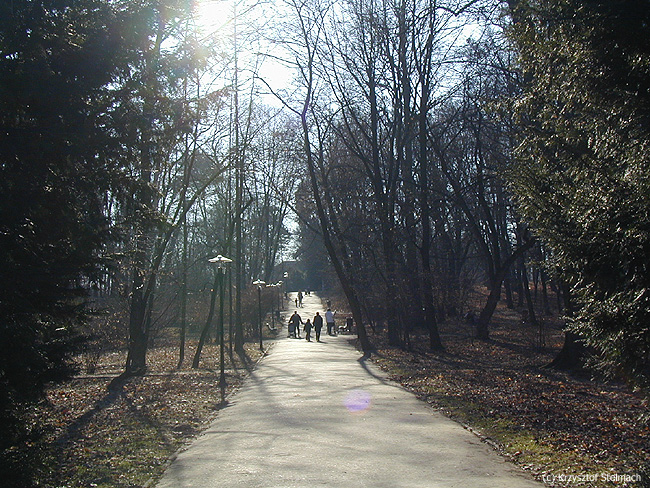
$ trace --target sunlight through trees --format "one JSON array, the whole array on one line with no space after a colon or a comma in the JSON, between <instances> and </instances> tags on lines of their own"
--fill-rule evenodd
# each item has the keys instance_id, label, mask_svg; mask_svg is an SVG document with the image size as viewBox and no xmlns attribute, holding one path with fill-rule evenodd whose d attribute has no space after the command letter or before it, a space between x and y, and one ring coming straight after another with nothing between
<instances>
[{"instance_id":1,"label":"sunlight through trees","mask_svg":"<svg viewBox=\"0 0 650 488\"><path fill-rule=\"evenodd\" d=\"M0 415L8 429L1 446L8 470L28 487L30 474L12 450L35 434L23 423L26 406L37 402L47 384L71 377L79 351L128 350L123 374L113 381L113 387L147 371L147 352L153 344L172 341L178 348L178 368L185 363L189 337L214 338L217 279L207 260L218 253L234 260L224 282L228 348L241 353L245 342L256 340L257 297L251 284L255 279L273 283L283 279L282 262L297 260L303 285L337 287L346 298L364 352L372 352L371 334L385 332L391 346L408 348L422 339L433 352L446 348L440 325L451 321L466 324L477 339L489 340L497 303L521 311L524 323L535 330L539 348L544 346L544 316L553 313L568 317L567 351L577 360L589 345L596 364L636 385L648 385L648 289L648 11L643 2L510 1L414 0L277 0L273 3L244 0L14 0L0 4L0 234L1 270ZM193 351L195 368L200 365L201 348ZM276 298L266 298L269 312Z\"/></svg>"}]
</instances>

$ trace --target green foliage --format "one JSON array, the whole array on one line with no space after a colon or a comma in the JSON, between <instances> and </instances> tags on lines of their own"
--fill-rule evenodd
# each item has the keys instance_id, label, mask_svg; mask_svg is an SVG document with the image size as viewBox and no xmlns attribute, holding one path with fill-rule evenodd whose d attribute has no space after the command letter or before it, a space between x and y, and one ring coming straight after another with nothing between
<instances>
[{"instance_id":1,"label":"green foliage","mask_svg":"<svg viewBox=\"0 0 650 488\"><path fill-rule=\"evenodd\" d=\"M18 486L28 486L31 467L20 458L18 445L28 442L37 430L27 428L21 416L27 405L39 400L46 384L66 378L75 369L70 358L79 348L84 296L102 264L101 249L110 237L109 225L104 214L105 196L112 184L115 166L110 157L111 149L106 110L111 103L109 85L116 76L118 64L114 58L122 46L115 13L106 1L39 1L15 0L1 3L0 14L0 258L0 417L4 429L0 449L2 453L3 479L9 487L15 477ZM15 467L22 467L25 472L16 474Z\"/></svg>"},{"instance_id":2,"label":"green foliage","mask_svg":"<svg viewBox=\"0 0 650 488\"><path fill-rule=\"evenodd\" d=\"M519 50L524 86L513 106L522 130L517 163L511 168L509 177L521 211L551 248L579 300L581 307L572 322L572 328L601 353L601 364L609 373L622 373L639 384L647 385L650 378L650 259L650 166L648 161L650 100L650 11L646 2L550 0L539 2L522 2L513 11L514 22L511 35Z\"/></svg>"}]
</instances>

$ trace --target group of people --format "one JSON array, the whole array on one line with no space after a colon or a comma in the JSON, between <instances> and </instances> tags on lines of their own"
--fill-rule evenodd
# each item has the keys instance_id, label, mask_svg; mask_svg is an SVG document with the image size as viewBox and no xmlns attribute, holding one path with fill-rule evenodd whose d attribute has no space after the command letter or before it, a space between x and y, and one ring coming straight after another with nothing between
<instances>
[{"instance_id":1,"label":"group of people","mask_svg":"<svg viewBox=\"0 0 650 488\"><path fill-rule=\"evenodd\" d=\"M302 292L303 291L299 291L295 299L295 303L296 307L302 307L303 305L303 297L306 296L310 296L311 293L309 289L306 289L304 296ZM285 292L285 296L286 298L286 294Z\"/></svg>"},{"instance_id":2,"label":"group of people","mask_svg":"<svg viewBox=\"0 0 650 488\"><path fill-rule=\"evenodd\" d=\"M321 331L323 327L323 318L318 311L313 318L313 323L309 318L304 323L297 310L295 311L289 320L288 329L288 337L290 337L301 339L300 334L300 326L303 325L303 330L305 333L305 338L307 341L311 341L311 330L314 329L315 333L316 341L320 342ZM336 332L334 318L334 314L329 307L325 314L325 320L328 335L336 335Z\"/></svg>"}]
</instances>

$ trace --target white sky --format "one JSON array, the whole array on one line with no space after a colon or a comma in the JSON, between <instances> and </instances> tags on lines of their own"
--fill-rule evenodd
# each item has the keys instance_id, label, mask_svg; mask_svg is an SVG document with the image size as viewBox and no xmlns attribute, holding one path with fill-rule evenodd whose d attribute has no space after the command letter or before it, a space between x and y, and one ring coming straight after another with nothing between
<instances>
[{"instance_id":1,"label":"white sky","mask_svg":"<svg viewBox=\"0 0 650 488\"><path fill-rule=\"evenodd\" d=\"M263 53L267 53L271 50L270 44L265 42L263 36L265 29L269 29L277 18L275 0L194 0L199 24L204 34L225 40L224 44L233 48L234 44L235 28L234 16L237 15L237 39L239 62L240 84L250 79L253 69L272 86L275 91L288 87L291 83L292 75L291 71L269 56L257 55ZM265 104L277 105L277 101L273 95L264 97ZM260 89L264 88L262 84L258 81Z\"/></svg>"}]
</instances>

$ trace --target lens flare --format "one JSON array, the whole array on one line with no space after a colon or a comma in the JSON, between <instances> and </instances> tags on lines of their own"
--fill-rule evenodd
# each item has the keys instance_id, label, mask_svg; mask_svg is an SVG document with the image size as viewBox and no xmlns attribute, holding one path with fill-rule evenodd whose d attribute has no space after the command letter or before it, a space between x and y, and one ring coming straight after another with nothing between
<instances>
[{"instance_id":1,"label":"lens flare","mask_svg":"<svg viewBox=\"0 0 650 488\"><path fill-rule=\"evenodd\" d=\"M347 393L343 403L347 409L351 413L355 413L362 412L368 410L371 406L371 394L364 390L356 389Z\"/></svg>"}]
</instances>

